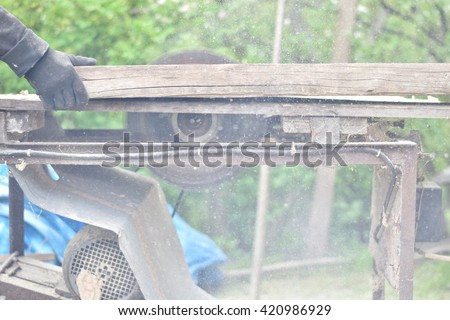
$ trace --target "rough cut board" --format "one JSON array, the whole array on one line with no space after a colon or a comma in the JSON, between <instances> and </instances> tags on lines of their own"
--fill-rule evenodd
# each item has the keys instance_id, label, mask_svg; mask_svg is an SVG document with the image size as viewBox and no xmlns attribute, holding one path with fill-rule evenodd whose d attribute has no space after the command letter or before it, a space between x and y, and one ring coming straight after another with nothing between
<instances>
[{"instance_id":1,"label":"rough cut board","mask_svg":"<svg viewBox=\"0 0 450 320\"><path fill-rule=\"evenodd\" d=\"M91 98L141 98L176 97L217 98L250 97L322 96L375 95L450 95L450 64L281 64L277 65L259 64L223 64L221 65L149 65L77 67L77 70L83 79Z\"/></svg>"},{"instance_id":2,"label":"rough cut board","mask_svg":"<svg viewBox=\"0 0 450 320\"><path fill-rule=\"evenodd\" d=\"M94 111L162 112L173 113L185 112L190 113L255 114L289 116L363 117L400 118L450 118L450 103L438 103L438 100L405 99L398 96L413 95L443 95L450 96L450 86L448 80L450 73L450 64L299 64L295 65L165 65L76 67L83 79L91 98L87 110ZM33 110L44 110L37 95L6 95L0 95L0 110L10 111ZM299 96L304 97L300 99L291 99Z\"/></svg>"}]
</instances>

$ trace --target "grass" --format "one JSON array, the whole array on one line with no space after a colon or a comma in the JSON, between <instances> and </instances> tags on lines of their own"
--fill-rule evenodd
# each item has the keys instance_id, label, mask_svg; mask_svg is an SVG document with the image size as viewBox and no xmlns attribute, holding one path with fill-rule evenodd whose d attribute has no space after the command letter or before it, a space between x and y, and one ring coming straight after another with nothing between
<instances>
[{"instance_id":1,"label":"grass","mask_svg":"<svg viewBox=\"0 0 450 320\"><path fill-rule=\"evenodd\" d=\"M419 262L415 270L415 280L414 293L416 299L421 299L450 300L450 262L439 262L426 260Z\"/></svg>"},{"instance_id":2,"label":"grass","mask_svg":"<svg viewBox=\"0 0 450 320\"><path fill-rule=\"evenodd\" d=\"M324 266L313 268L306 268L264 275L261 287L260 299L275 300L304 299L325 300L367 300L372 298L371 267L371 260L368 252L360 252L359 254L349 258L349 263L340 265ZM415 267L414 288L414 299L425 300L450 300L450 263L425 260L418 260ZM215 295L219 299L249 299L249 279L227 279ZM386 299L397 299L397 293L386 284Z\"/></svg>"}]
</instances>

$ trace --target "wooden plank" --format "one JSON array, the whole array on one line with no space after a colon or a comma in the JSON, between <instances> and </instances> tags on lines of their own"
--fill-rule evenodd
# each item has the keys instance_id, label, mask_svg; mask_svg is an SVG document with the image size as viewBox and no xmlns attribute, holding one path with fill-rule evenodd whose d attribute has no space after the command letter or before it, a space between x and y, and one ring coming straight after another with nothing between
<instances>
[{"instance_id":1,"label":"wooden plank","mask_svg":"<svg viewBox=\"0 0 450 320\"><path fill-rule=\"evenodd\" d=\"M341 257L324 257L320 258L304 260L289 261L262 266L262 272L265 273L282 272L294 269L307 268L311 268L335 264L344 264L350 262L349 260ZM247 268L243 269L229 270L224 272L225 278L245 278L250 276L251 272L251 268Z\"/></svg>"},{"instance_id":2,"label":"wooden plank","mask_svg":"<svg viewBox=\"0 0 450 320\"><path fill-rule=\"evenodd\" d=\"M3 297L8 300L48 300L65 299L64 297L55 292L55 288L46 286L39 283L32 282L22 279L5 275L0 275L0 299L3 295Z\"/></svg>"},{"instance_id":3,"label":"wooden plank","mask_svg":"<svg viewBox=\"0 0 450 320\"><path fill-rule=\"evenodd\" d=\"M316 100L306 101L302 99L273 99L266 101L232 99L215 100L205 99L151 99L141 98L131 99L91 99L86 110L91 111L118 112L154 112L177 113L181 111L185 113L245 114L258 114L270 116L274 115L289 116L311 116L379 118L426 118L430 119L437 118L450 119L450 104L446 103L426 102L389 102L379 101L375 102L361 101L334 101ZM11 95L5 94L0 96L0 110L14 111L25 110L43 110L42 104L37 96L33 94L27 95Z\"/></svg>"},{"instance_id":4,"label":"wooden plank","mask_svg":"<svg viewBox=\"0 0 450 320\"><path fill-rule=\"evenodd\" d=\"M53 253L29 253L31 254L27 254L25 257L31 258L39 261L48 262L55 261L56 259L55 254ZM0 264L4 262L10 255L1 255L0 253Z\"/></svg>"},{"instance_id":5,"label":"wooden plank","mask_svg":"<svg viewBox=\"0 0 450 320\"><path fill-rule=\"evenodd\" d=\"M0 94L0 110L14 111L19 110L17 111L28 110L44 110L42 104L37 95L33 94L29 94L25 95L21 94Z\"/></svg>"},{"instance_id":6,"label":"wooden plank","mask_svg":"<svg viewBox=\"0 0 450 320\"><path fill-rule=\"evenodd\" d=\"M379 64L338 63L334 64L229 64L207 65L147 65L76 67L84 82L91 98L128 98L151 97L191 97L214 98L304 96L381 95L450 95L450 64Z\"/></svg>"},{"instance_id":7,"label":"wooden plank","mask_svg":"<svg viewBox=\"0 0 450 320\"><path fill-rule=\"evenodd\" d=\"M1 111L0 114L0 144L6 143L8 139L6 129L7 123L6 118L6 112ZM0 262L1 264L1 260Z\"/></svg>"},{"instance_id":8,"label":"wooden plank","mask_svg":"<svg viewBox=\"0 0 450 320\"><path fill-rule=\"evenodd\" d=\"M312 142L326 143L326 137L326 132L333 132L333 138L339 138L341 134L344 135L366 135L368 132L368 122L366 118L330 117L304 117L304 116L288 117L284 116L282 120L283 131L287 133L301 133L305 134L317 133L320 127L325 127L327 131L321 134L325 140L325 141L321 141L317 136L312 135ZM336 131L336 125L338 126Z\"/></svg>"},{"instance_id":9,"label":"wooden plank","mask_svg":"<svg viewBox=\"0 0 450 320\"><path fill-rule=\"evenodd\" d=\"M323 144L338 144L340 141L340 118L332 117L313 117L310 122L311 126L311 141L316 143Z\"/></svg>"}]
</instances>

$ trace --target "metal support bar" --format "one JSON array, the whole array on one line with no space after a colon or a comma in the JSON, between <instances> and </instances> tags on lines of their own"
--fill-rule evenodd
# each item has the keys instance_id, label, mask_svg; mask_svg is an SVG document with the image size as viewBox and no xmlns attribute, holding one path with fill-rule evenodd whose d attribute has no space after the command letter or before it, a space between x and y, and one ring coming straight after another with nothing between
<instances>
[{"instance_id":1,"label":"metal support bar","mask_svg":"<svg viewBox=\"0 0 450 320\"><path fill-rule=\"evenodd\" d=\"M20 255L24 255L24 194L20 186L14 177L10 176L9 179L9 237L10 253L16 252Z\"/></svg>"},{"instance_id":2,"label":"metal support bar","mask_svg":"<svg viewBox=\"0 0 450 320\"><path fill-rule=\"evenodd\" d=\"M399 190L400 193L397 199L401 201L400 218L400 248L399 257L400 261L399 270L399 299L413 299L414 256L415 234L416 192L418 151L417 147L403 150L404 154L401 164L402 175Z\"/></svg>"}]
</instances>

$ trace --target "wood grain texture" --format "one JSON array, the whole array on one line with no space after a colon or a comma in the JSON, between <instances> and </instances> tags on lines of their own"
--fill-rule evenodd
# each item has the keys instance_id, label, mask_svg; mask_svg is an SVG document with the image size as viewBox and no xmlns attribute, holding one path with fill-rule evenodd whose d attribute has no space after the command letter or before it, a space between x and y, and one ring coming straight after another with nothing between
<instances>
[{"instance_id":1,"label":"wood grain texture","mask_svg":"<svg viewBox=\"0 0 450 320\"><path fill-rule=\"evenodd\" d=\"M351 95L450 95L450 64L378 64L338 63L336 64L234 64L210 65L145 65L76 67L84 82L91 98L140 98L171 97L217 98L264 97Z\"/></svg>"},{"instance_id":2,"label":"wood grain texture","mask_svg":"<svg viewBox=\"0 0 450 320\"><path fill-rule=\"evenodd\" d=\"M450 118L450 104L395 100L381 101L379 96L432 95L450 95L450 86L448 81L450 73L450 64L326 64L232 65L166 65L77 67L91 98L87 110L92 111L118 111L141 112L244 114L255 114L293 116L364 117L399 118ZM0 95L0 110L10 111L25 110L43 110L42 105L37 96L31 95ZM306 97L331 96L343 97L341 101L289 99L298 96ZM347 101L345 96L358 96L360 101L354 99Z\"/></svg>"}]
</instances>

